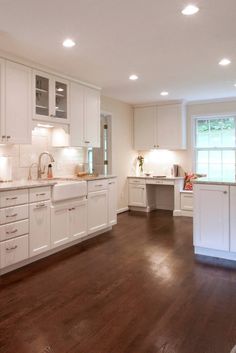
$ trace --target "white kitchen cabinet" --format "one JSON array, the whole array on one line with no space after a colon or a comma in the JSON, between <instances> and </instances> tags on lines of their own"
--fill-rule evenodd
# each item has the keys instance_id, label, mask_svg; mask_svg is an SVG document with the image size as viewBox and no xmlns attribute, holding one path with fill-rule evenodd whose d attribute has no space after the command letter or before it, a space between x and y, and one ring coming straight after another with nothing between
<instances>
[{"instance_id":1,"label":"white kitchen cabinet","mask_svg":"<svg viewBox=\"0 0 236 353\"><path fill-rule=\"evenodd\" d=\"M75 204L71 205L68 212L69 220L69 236L71 240L71 241L76 240L76 239L87 235L87 201L85 198L84 200L76 202Z\"/></svg>"},{"instance_id":2,"label":"white kitchen cabinet","mask_svg":"<svg viewBox=\"0 0 236 353\"><path fill-rule=\"evenodd\" d=\"M1 134L3 143L26 144L31 144L31 130L32 108L31 100L32 96L32 73L31 69L23 65L5 60L5 106L0 114L2 115Z\"/></svg>"},{"instance_id":3,"label":"white kitchen cabinet","mask_svg":"<svg viewBox=\"0 0 236 353\"><path fill-rule=\"evenodd\" d=\"M181 104L170 104L157 107L157 121L156 134L157 134L156 138L159 149L168 149L172 150L185 149L186 147L186 124L185 107Z\"/></svg>"},{"instance_id":4,"label":"white kitchen cabinet","mask_svg":"<svg viewBox=\"0 0 236 353\"><path fill-rule=\"evenodd\" d=\"M129 179L129 184L128 188L129 192L128 196L129 200L129 206L141 207L145 207L147 206L147 202L146 189L145 180L133 179Z\"/></svg>"},{"instance_id":5,"label":"white kitchen cabinet","mask_svg":"<svg viewBox=\"0 0 236 353\"><path fill-rule=\"evenodd\" d=\"M52 206L51 209L51 247L54 248L61 245L68 243L70 240L70 229L68 213L68 208L69 208L68 204L65 204L57 206Z\"/></svg>"},{"instance_id":6,"label":"white kitchen cabinet","mask_svg":"<svg viewBox=\"0 0 236 353\"><path fill-rule=\"evenodd\" d=\"M195 247L200 247L217 250L229 251L229 187L224 185L214 185L198 184L194 186L194 243Z\"/></svg>"},{"instance_id":7,"label":"white kitchen cabinet","mask_svg":"<svg viewBox=\"0 0 236 353\"><path fill-rule=\"evenodd\" d=\"M86 87L77 83L71 82L70 89L70 110L71 114L70 125L70 146L100 147L100 91L92 88Z\"/></svg>"},{"instance_id":8,"label":"white kitchen cabinet","mask_svg":"<svg viewBox=\"0 0 236 353\"><path fill-rule=\"evenodd\" d=\"M117 182L115 178L108 180L108 222L109 226L113 226L113 225L117 224Z\"/></svg>"},{"instance_id":9,"label":"white kitchen cabinet","mask_svg":"<svg viewBox=\"0 0 236 353\"><path fill-rule=\"evenodd\" d=\"M232 252L236 252L236 186L230 186L230 251Z\"/></svg>"},{"instance_id":10,"label":"white kitchen cabinet","mask_svg":"<svg viewBox=\"0 0 236 353\"><path fill-rule=\"evenodd\" d=\"M31 257L46 251L50 250L50 201L45 201L38 203L34 203L30 205L30 231L29 235L30 251L30 255Z\"/></svg>"},{"instance_id":11,"label":"white kitchen cabinet","mask_svg":"<svg viewBox=\"0 0 236 353\"><path fill-rule=\"evenodd\" d=\"M24 235L16 238L4 241L0 243L0 268L4 268L11 265L15 264L28 258L28 235Z\"/></svg>"},{"instance_id":12,"label":"white kitchen cabinet","mask_svg":"<svg viewBox=\"0 0 236 353\"><path fill-rule=\"evenodd\" d=\"M96 232L105 228L108 226L108 190L100 190L100 191L88 193L88 234L90 234Z\"/></svg>"},{"instance_id":13,"label":"white kitchen cabinet","mask_svg":"<svg viewBox=\"0 0 236 353\"><path fill-rule=\"evenodd\" d=\"M134 148L137 150L147 150L155 148L175 150L186 148L186 121L185 106L181 103L177 104L171 104L142 107L135 107L134 112Z\"/></svg>"},{"instance_id":14,"label":"white kitchen cabinet","mask_svg":"<svg viewBox=\"0 0 236 353\"><path fill-rule=\"evenodd\" d=\"M156 121L156 106L151 106L149 107L138 107L134 109L134 148L137 150L147 150L152 149L156 147L155 135Z\"/></svg>"},{"instance_id":15,"label":"white kitchen cabinet","mask_svg":"<svg viewBox=\"0 0 236 353\"><path fill-rule=\"evenodd\" d=\"M0 60L0 141L1 143L5 143L5 61L1 59Z\"/></svg>"},{"instance_id":16,"label":"white kitchen cabinet","mask_svg":"<svg viewBox=\"0 0 236 353\"><path fill-rule=\"evenodd\" d=\"M43 72L37 71L33 71L34 92L33 97L34 107L34 111L33 118L37 120L44 121L48 121L65 124L69 122L69 81L63 79Z\"/></svg>"}]
</instances>

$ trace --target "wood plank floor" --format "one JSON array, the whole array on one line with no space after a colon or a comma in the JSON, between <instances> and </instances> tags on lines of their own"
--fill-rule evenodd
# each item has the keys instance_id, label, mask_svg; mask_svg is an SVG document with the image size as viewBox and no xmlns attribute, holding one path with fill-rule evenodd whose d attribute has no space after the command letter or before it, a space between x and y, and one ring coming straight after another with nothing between
<instances>
[{"instance_id":1,"label":"wood plank floor","mask_svg":"<svg viewBox=\"0 0 236 353\"><path fill-rule=\"evenodd\" d=\"M169 211L157 211L147 215L131 212L120 215L118 225L110 232L4 276L0 277L0 353L228 353L236 343L236 266L231 262L218 262L194 256L192 245L192 220L188 218L173 218Z\"/></svg>"}]
</instances>

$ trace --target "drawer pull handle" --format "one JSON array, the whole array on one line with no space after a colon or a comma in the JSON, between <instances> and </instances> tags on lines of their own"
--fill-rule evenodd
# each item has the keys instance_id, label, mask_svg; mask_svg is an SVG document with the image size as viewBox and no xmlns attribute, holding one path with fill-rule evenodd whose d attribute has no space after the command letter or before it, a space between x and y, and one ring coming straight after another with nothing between
<instances>
[{"instance_id":1,"label":"drawer pull handle","mask_svg":"<svg viewBox=\"0 0 236 353\"><path fill-rule=\"evenodd\" d=\"M19 198L17 197L8 197L6 198L7 202L9 200L15 200Z\"/></svg>"},{"instance_id":2,"label":"drawer pull handle","mask_svg":"<svg viewBox=\"0 0 236 353\"><path fill-rule=\"evenodd\" d=\"M75 210L75 208L73 207L67 210L71 211Z\"/></svg>"},{"instance_id":3,"label":"drawer pull handle","mask_svg":"<svg viewBox=\"0 0 236 353\"><path fill-rule=\"evenodd\" d=\"M11 215L6 215L7 218L15 217L19 214L16 213Z\"/></svg>"},{"instance_id":4,"label":"drawer pull handle","mask_svg":"<svg viewBox=\"0 0 236 353\"><path fill-rule=\"evenodd\" d=\"M109 185L114 184L116 183L114 182L109 182Z\"/></svg>"},{"instance_id":5,"label":"drawer pull handle","mask_svg":"<svg viewBox=\"0 0 236 353\"><path fill-rule=\"evenodd\" d=\"M89 141L83 141L87 144L89 144L91 142Z\"/></svg>"},{"instance_id":6,"label":"drawer pull handle","mask_svg":"<svg viewBox=\"0 0 236 353\"><path fill-rule=\"evenodd\" d=\"M46 207L46 204L42 203L43 204L38 204L37 203L36 208L41 208Z\"/></svg>"},{"instance_id":7,"label":"drawer pull handle","mask_svg":"<svg viewBox=\"0 0 236 353\"><path fill-rule=\"evenodd\" d=\"M8 248L7 246L6 250L9 251L17 249L18 246L16 245Z\"/></svg>"},{"instance_id":8,"label":"drawer pull handle","mask_svg":"<svg viewBox=\"0 0 236 353\"><path fill-rule=\"evenodd\" d=\"M45 196L47 194L45 193L37 193L36 196Z\"/></svg>"},{"instance_id":9,"label":"drawer pull handle","mask_svg":"<svg viewBox=\"0 0 236 353\"><path fill-rule=\"evenodd\" d=\"M98 185L95 185L95 187L102 187L104 185L100 184L96 184Z\"/></svg>"},{"instance_id":10,"label":"drawer pull handle","mask_svg":"<svg viewBox=\"0 0 236 353\"><path fill-rule=\"evenodd\" d=\"M15 229L11 231L7 231L6 234L13 234L17 232L18 230L19 229Z\"/></svg>"}]
</instances>

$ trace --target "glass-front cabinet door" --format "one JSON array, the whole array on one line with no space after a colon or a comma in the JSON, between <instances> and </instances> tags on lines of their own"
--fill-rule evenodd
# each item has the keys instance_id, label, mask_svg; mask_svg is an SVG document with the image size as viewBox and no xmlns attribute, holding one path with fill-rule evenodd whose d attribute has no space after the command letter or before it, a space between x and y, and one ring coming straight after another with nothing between
<instances>
[{"instance_id":1,"label":"glass-front cabinet door","mask_svg":"<svg viewBox=\"0 0 236 353\"><path fill-rule=\"evenodd\" d=\"M61 119L67 119L67 105L68 99L67 100L68 91L68 87L67 83L56 80L55 83L55 117Z\"/></svg>"},{"instance_id":2,"label":"glass-front cabinet door","mask_svg":"<svg viewBox=\"0 0 236 353\"><path fill-rule=\"evenodd\" d=\"M50 111L49 100L49 79L48 77L44 77L41 75L36 74L35 79L35 115L47 117L50 115L49 109Z\"/></svg>"},{"instance_id":3,"label":"glass-front cabinet door","mask_svg":"<svg viewBox=\"0 0 236 353\"><path fill-rule=\"evenodd\" d=\"M68 92L69 82L59 78L40 72L34 72L35 92L35 100L34 115L34 119L39 120L55 122L59 122L68 123Z\"/></svg>"}]
</instances>

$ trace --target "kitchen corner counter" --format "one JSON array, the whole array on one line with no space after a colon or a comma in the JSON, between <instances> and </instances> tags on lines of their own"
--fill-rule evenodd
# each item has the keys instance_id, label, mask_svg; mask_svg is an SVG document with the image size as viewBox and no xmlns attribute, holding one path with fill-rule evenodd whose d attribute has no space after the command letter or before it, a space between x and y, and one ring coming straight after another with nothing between
<instances>
[{"instance_id":1,"label":"kitchen corner counter","mask_svg":"<svg viewBox=\"0 0 236 353\"><path fill-rule=\"evenodd\" d=\"M203 177L205 178L200 178L192 180L193 184L200 184L217 185L236 185L236 181L235 178L230 179L228 178L221 178L223 179L217 178L218 179Z\"/></svg>"}]
</instances>

